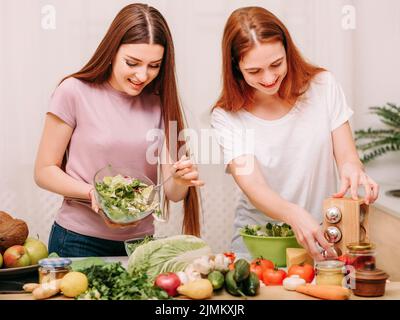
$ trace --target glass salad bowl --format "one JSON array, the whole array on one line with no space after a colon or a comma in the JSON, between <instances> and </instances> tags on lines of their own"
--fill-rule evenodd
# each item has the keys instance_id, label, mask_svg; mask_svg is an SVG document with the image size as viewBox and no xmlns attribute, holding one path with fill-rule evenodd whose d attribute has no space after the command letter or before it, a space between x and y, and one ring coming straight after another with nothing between
<instances>
[{"instance_id":1,"label":"glass salad bowl","mask_svg":"<svg viewBox=\"0 0 400 320\"><path fill-rule=\"evenodd\" d=\"M95 195L96 199L105 215L112 223L122 225L129 225L143 219L152 214L156 217L161 216L160 205L160 192L156 193L150 204L148 201L149 196L155 186L153 182L145 175L131 168L115 167L108 165L97 172L94 177Z\"/></svg>"}]
</instances>

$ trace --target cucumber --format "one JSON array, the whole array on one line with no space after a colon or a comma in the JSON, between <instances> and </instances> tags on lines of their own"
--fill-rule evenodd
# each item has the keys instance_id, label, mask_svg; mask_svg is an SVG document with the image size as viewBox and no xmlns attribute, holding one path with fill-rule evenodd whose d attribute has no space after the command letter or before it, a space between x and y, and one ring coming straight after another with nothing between
<instances>
[{"instance_id":1,"label":"cucumber","mask_svg":"<svg viewBox=\"0 0 400 320\"><path fill-rule=\"evenodd\" d=\"M244 280L249 276L250 272L250 264L244 259L238 259L234 264L234 279L236 282L240 282Z\"/></svg>"},{"instance_id":2,"label":"cucumber","mask_svg":"<svg viewBox=\"0 0 400 320\"><path fill-rule=\"evenodd\" d=\"M210 281L212 285L214 290L217 290L223 287L225 281L224 276L220 271L212 271L208 276L208 280Z\"/></svg>"},{"instance_id":3,"label":"cucumber","mask_svg":"<svg viewBox=\"0 0 400 320\"><path fill-rule=\"evenodd\" d=\"M237 284L234 278L234 274L235 272L234 270L230 270L225 276L225 285L226 291L230 294L234 296L245 296L243 292L242 291L243 287L242 289L243 284Z\"/></svg>"},{"instance_id":4,"label":"cucumber","mask_svg":"<svg viewBox=\"0 0 400 320\"><path fill-rule=\"evenodd\" d=\"M256 273L252 272L250 272L250 274L248 278L244 281L244 293L249 296L253 296L257 295L260 287L260 282L258 277Z\"/></svg>"}]
</instances>

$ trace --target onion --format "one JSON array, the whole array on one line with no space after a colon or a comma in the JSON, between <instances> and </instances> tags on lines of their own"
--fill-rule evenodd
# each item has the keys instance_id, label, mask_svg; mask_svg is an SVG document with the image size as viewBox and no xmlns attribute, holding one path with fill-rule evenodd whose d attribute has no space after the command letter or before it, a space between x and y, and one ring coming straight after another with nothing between
<instances>
[{"instance_id":1,"label":"onion","mask_svg":"<svg viewBox=\"0 0 400 320\"><path fill-rule=\"evenodd\" d=\"M156 286L166 291L169 296L175 296L178 294L177 289L181 284L181 282L179 278L175 273L171 272L167 272L158 275L155 280L155 286Z\"/></svg>"}]
</instances>

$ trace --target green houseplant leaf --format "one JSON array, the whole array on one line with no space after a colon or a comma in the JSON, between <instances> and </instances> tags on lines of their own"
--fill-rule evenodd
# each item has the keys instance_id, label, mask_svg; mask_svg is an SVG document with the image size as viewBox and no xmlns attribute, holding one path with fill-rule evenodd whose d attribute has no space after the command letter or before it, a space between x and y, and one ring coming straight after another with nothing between
<instances>
[{"instance_id":1,"label":"green houseplant leaf","mask_svg":"<svg viewBox=\"0 0 400 320\"><path fill-rule=\"evenodd\" d=\"M384 129L372 129L374 128L363 129L355 131L356 148L362 152L361 162L366 163L389 152L398 151L400 150L400 107L392 103L385 103L387 105L370 107L371 113L377 115L382 123L388 127Z\"/></svg>"}]
</instances>

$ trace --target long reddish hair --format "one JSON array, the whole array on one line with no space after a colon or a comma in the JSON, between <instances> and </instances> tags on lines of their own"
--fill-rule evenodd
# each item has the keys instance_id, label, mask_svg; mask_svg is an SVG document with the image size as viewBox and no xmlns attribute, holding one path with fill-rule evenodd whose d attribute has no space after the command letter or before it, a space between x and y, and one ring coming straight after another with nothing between
<instances>
[{"instance_id":1,"label":"long reddish hair","mask_svg":"<svg viewBox=\"0 0 400 320\"><path fill-rule=\"evenodd\" d=\"M160 96L161 101L166 140L168 149L173 145L177 146L177 152L185 143L179 140L171 144L169 140L169 121L176 121L178 133L184 129L184 116L181 108L177 90L175 71L174 47L171 33L166 21L158 10L145 4L130 4L122 9L116 16L103 39L90 60L81 70L64 78L61 82L68 78L73 77L91 83L101 84L109 80L112 72L112 62L120 46L124 44L157 44L164 47L164 56L158 76L145 88L146 91L150 90ZM200 236L199 212L199 201L196 187L190 187L184 201L184 216L182 229L184 233ZM165 198L165 210L169 211L169 200ZM178 154L171 149L170 154Z\"/></svg>"},{"instance_id":2,"label":"long reddish hair","mask_svg":"<svg viewBox=\"0 0 400 320\"><path fill-rule=\"evenodd\" d=\"M245 54L256 45L255 38L260 43L279 41L283 44L286 52L287 66L287 74L280 86L278 93L281 98L291 103L295 102L308 88L313 77L324 69L313 65L307 62L301 55L299 51L296 47L287 29L281 21L273 14L264 8L258 7L246 7L235 10L229 17L224 30L222 45L223 69L223 88L219 98L215 106L220 107L228 111L237 111L252 103L254 91L245 81L239 67L239 63Z\"/></svg>"}]
</instances>

